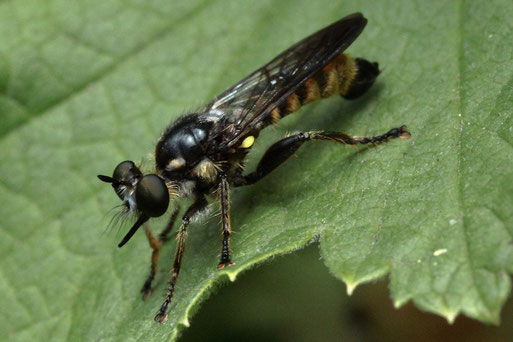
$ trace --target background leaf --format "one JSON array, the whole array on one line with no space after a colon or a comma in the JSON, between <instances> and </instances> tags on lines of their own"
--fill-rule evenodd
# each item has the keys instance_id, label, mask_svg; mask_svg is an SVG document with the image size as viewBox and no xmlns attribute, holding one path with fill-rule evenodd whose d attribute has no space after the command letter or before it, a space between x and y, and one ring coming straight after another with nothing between
<instances>
[{"instance_id":1,"label":"background leaf","mask_svg":"<svg viewBox=\"0 0 513 342\"><path fill-rule=\"evenodd\" d=\"M444 316L451 321L460 312L486 322L498 322L500 308L509 292L513 266L512 101L513 97L512 28L508 23L513 13L512 2L423 1L260 1L256 3L197 1L21 1L0 1L0 216L0 294L1 309L0 338L12 340L153 340L174 337L212 285L220 278L231 276L273 255L292 251L318 237L323 257L331 272L346 282L350 291L358 284L390 273L392 297L397 307L411 299L421 308ZM164 127L187 109L198 107L302 37L351 12L362 11L370 23L348 52L378 62L385 69L371 93L356 102L345 102L336 98L312 105L264 133L250 157L253 166L268 145L288 131L310 129L337 129L360 135L381 133L402 123L409 125L413 139L392 142L381 148L355 153L353 149L321 143L306 146L285 166L255 186L233 192L234 259L238 265L220 272L215 270L221 241L217 219L191 227L183 269L168 323L158 326L151 320L163 297L174 247L172 242L162 255L153 297L145 303L137 295L148 270L150 253L142 233L120 251L115 246L123 232L100 236L109 219L108 209L118 203L112 191L95 179L97 173L108 173L119 161L147 156ZM151 225L156 228L166 221L156 219Z\"/></svg>"}]
</instances>

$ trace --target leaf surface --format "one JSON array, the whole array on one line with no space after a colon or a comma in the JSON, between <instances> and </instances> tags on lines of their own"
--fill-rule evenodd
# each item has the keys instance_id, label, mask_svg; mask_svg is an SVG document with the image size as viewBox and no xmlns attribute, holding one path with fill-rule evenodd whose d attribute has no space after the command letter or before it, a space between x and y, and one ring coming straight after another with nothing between
<instances>
[{"instance_id":1,"label":"leaf surface","mask_svg":"<svg viewBox=\"0 0 513 342\"><path fill-rule=\"evenodd\" d=\"M508 23L513 14L513 3L504 0L485 3L466 1L381 1L261 1L250 4L236 1L86 1L0 1L0 243L0 338L11 340L91 340L118 341L174 339L212 286L227 275L234 279L238 273L273 255L290 252L318 239L324 261L332 273L347 283L349 293L359 284L390 274L391 296L398 307L411 299L422 309L445 316L451 322L459 312L486 322L498 322L500 309L511 288L509 273L513 272L513 174L512 170L513 150L513 29ZM359 152L329 143L310 143L280 169L257 185L232 191L233 258L238 265L219 272L216 268L221 239L218 217L190 227L183 267L167 324L157 326L152 319L163 298L175 247L172 240L162 252L153 295L147 303L140 300L139 290L149 270L150 250L141 232L122 250L115 246L125 231L102 235L117 199L111 190L95 178L98 173L109 174L119 161L147 159L162 129L186 110L200 106L301 38L355 10L363 12L369 20L366 30L347 52L379 63L384 70L370 94L352 103L335 98L308 106L262 134L250 156L250 169L271 143L290 131L313 129L341 130L357 135L381 134L398 125L407 124L413 137ZM153 220L152 227L157 231L166 220Z\"/></svg>"}]
</instances>

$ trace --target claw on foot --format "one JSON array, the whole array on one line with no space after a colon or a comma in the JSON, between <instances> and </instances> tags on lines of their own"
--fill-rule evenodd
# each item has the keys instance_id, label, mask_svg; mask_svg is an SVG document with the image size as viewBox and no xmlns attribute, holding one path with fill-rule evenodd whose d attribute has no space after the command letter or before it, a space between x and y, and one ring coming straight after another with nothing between
<instances>
[{"instance_id":1,"label":"claw on foot","mask_svg":"<svg viewBox=\"0 0 513 342\"><path fill-rule=\"evenodd\" d=\"M164 314L161 313L157 314L154 318L155 321L159 323L163 323L167 320L168 316L168 314Z\"/></svg>"},{"instance_id":2,"label":"claw on foot","mask_svg":"<svg viewBox=\"0 0 513 342\"><path fill-rule=\"evenodd\" d=\"M147 301L150 298L151 294L151 289L145 289L141 290L141 292L143 301Z\"/></svg>"},{"instance_id":3,"label":"claw on foot","mask_svg":"<svg viewBox=\"0 0 513 342\"><path fill-rule=\"evenodd\" d=\"M224 268L226 264L227 265L230 266L235 265L235 262L231 261L226 261L228 262L222 262L218 264L217 269L220 270Z\"/></svg>"},{"instance_id":4,"label":"claw on foot","mask_svg":"<svg viewBox=\"0 0 513 342\"><path fill-rule=\"evenodd\" d=\"M404 125L402 125L399 129L399 138L410 138L411 136L410 132L408 131L406 126Z\"/></svg>"}]
</instances>

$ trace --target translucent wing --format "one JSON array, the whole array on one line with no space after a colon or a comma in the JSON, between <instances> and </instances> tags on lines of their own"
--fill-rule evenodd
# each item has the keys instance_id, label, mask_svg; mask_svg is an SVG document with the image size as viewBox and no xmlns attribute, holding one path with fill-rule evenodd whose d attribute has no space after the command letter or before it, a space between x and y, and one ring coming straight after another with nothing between
<instances>
[{"instance_id":1,"label":"translucent wing","mask_svg":"<svg viewBox=\"0 0 513 342\"><path fill-rule=\"evenodd\" d=\"M218 110L224 112L226 125L223 131L218 133L223 135L223 141L228 147L237 143L239 139L254 129L268 117L273 109L277 107L318 71L351 44L363 30L367 22L361 13L355 13L345 17L302 40L283 52L268 63L243 79L221 94L206 106L206 110Z\"/></svg>"}]
</instances>

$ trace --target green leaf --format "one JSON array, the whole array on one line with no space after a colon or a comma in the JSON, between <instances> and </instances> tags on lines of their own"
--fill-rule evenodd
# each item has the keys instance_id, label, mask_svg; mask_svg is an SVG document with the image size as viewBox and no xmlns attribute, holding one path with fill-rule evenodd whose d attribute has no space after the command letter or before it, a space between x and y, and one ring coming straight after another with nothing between
<instances>
[{"instance_id":1,"label":"green leaf","mask_svg":"<svg viewBox=\"0 0 513 342\"><path fill-rule=\"evenodd\" d=\"M511 288L509 273L513 272L513 186L512 180L513 140L513 28L508 24L513 14L512 1L355 1L193 1L21 1L0 1L0 285L0 339L14 341L39 340L169 340L175 338L214 284L276 254L290 252L318 238L323 258L332 273L347 283L349 293L359 284L389 274L392 297L397 307L412 299L419 308L445 316L451 322L459 312L485 322L498 322L500 309ZM150 250L141 232L123 250L116 247L124 231L101 235L118 200L111 190L95 178L98 173L109 173L120 160L146 158L164 127L184 111L204 103L296 41L355 10L363 12L370 23L348 52L380 63L384 70L370 94L352 103L333 98L307 107L261 135L250 157L250 169L272 142L291 130L336 129L358 135L379 134L401 124L407 124L413 137L356 154L353 149L326 143L310 143L282 168L255 186L234 190L232 199L233 257L238 265L221 271L216 270L221 239L218 219L191 226L181 274L167 324L157 325L152 319L163 298L174 252L173 241L162 252L153 295L147 302L140 301L139 290L149 270ZM155 231L165 224L164 219L151 221Z\"/></svg>"}]
</instances>

